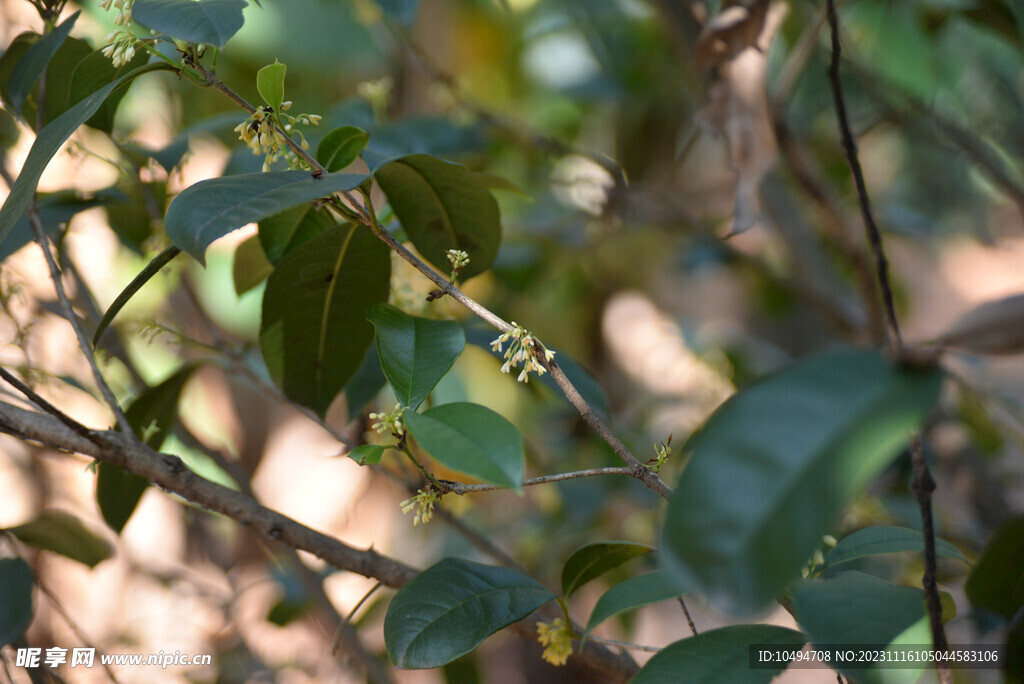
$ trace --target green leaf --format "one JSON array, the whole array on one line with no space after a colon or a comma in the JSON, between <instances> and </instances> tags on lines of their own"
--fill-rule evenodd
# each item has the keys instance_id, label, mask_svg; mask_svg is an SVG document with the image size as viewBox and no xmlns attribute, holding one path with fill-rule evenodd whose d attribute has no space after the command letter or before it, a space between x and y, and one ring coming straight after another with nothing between
<instances>
[{"instance_id":1,"label":"green leaf","mask_svg":"<svg viewBox=\"0 0 1024 684\"><path fill-rule=\"evenodd\" d=\"M85 527L78 518L69 513L58 510L46 510L28 522L7 530L24 543L39 548L51 551L82 563L92 568L112 555L113 551L108 542L97 536Z\"/></svg>"},{"instance_id":2,"label":"green leaf","mask_svg":"<svg viewBox=\"0 0 1024 684\"><path fill-rule=\"evenodd\" d=\"M345 454L360 465L373 464L379 463L387 450L395 448L393 445L383 445L363 444Z\"/></svg>"},{"instance_id":3,"label":"green leaf","mask_svg":"<svg viewBox=\"0 0 1024 684\"><path fill-rule=\"evenodd\" d=\"M99 50L90 53L75 66L68 87L65 107L70 107L84 99L91 93L108 84L122 74L144 65L148 62L150 53L141 48L128 63L116 69L110 59ZM114 119L118 105L128 91L128 87L114 90L92 117L87 120L85 124L109 134L113 129Z\"/></svg>"},{"instance_id":4,"label":"green leaf","mask_svg":"<svg viewBox=\"0 0 1024 684\"><path fill-rule=\"evenodd\" d=\"M900 635L925 618L923 590L909 587L895 585L868 574L853 571L841 573L833 578L800 581L792 590L794 615L812 643L825 644L841 644L883 647L893 643ZM842 666L836 662L835 667L844 674L859 681L865 680L865 671Z\"/></svg>"},{"instance_id":5,"label":"green leaf","mask_svg":"<svg viewBox=\"0 0 1024 684\"><path fill-rule=\"evenodd\" d=\"M257 90L266 103L273 108L275 112L280 113L282 104L284 100L284 86L287 67L275 59L274 63L261 68L257 73Z\"/></svg>"},{"instance_id":6,"label":"green leaf","mask_svg":"<svg viewBox=\"0 0 1024 684\"><path fill-rule=\"evenodd\" d=\"M268 261L257 235L253 235L242 243L236 248L233 266L233 280L236 292L239 296L255 287L265 280L273 270L273 265Z\"/></svg>"},{"instance_id":7,"label":"green leaf","mask_svg":"<svg viewBox=\"0 0 1024 684\"><path fill-rule=\"evenodd\" d=\"M599 599L590 616L583 635L585 639L595 628L606 620L620 613L673 598L681 594L680 590L664 571L656 571L650 573L630 578L608 589Z\"/></svg>"},{"instance_id":8,"label":"green leaf","mask_svg":"<svg viewBox=\"0 0 1024 684\"><path fill-rule=\"evenodd\" d=\"M909 435L936 402L943 376L938 370L911 370L894 367L875 351L840 349L809 357L746 388L726 402L689 441L682 451L691 454L668 508L662 536L663 563L686 589L700 588L720 608L736 613L763 609L805 563L848 503L905 447Z\"/></svg>"},{"instance_id":9,"label":"green leaf","mask_svg":"<svg viewBox=\"0 0 1024 684\"><path fill-rule=\"evenodd\" d=\"M371 344L366 351L362 362L344 388L347 407L347 413L349 421L354 420L385 385L386 379L381 368L375 344Z\"/></svg>"},{"instance_id":10,"label":"green leaf","mask_svg":"<svg viewBox=\"0 0 1024 684\"><path fill-rule=\"evenodd\" d=\"M263 301L260 344L270 375L289 398L318 412L322 417L333 399L346 384L363 360L366 349L373 337L373 326L365 319L369 305L386 300L389 292L391 263L388 248L365 227L344 223L304 243L283 258L268 279Z\"/></svg>"},{"instance_id":11,"label":"green leaf","mask_svg":"<svg viewBox=\"0 0 1024 684\"><path fill-rule=\"evenodd\" d=\"M115 89L148 71L170 68L165 63L157 63L139 68L119 78L86 98L47 125L38 135L6 201L0 211L0 245L6 239L16 222L23 214L32 198L42 173L55 153L78 128L85 123Z\"/></svg>"},{"instance_id":12,"label":"green leaf","mask_svg":"<svg viewBox=\"0 0 1024 684\"><path fill-rule=\"evenodd\" d=\"M136 0L132 10L133 20L151 29L190 43L223 47L230 38L241 28L244 22L243 9L248 4L243 0L200 0L196 2L189 0Z\"/></svg>"},{"instance_id":13,"label":"green leaf","mask_svg":"<svg viewBox=\"0 0 1024 684\"><path fill-rule=\"evenodd\" d=\"M187 364L158 385L148 389L137 397L126 411L126 417L137 435L144 436L145 445L158 450L178 422L178 402L184 386L198 366ZM96 483L96 497L99 509L108 526L120 535L149 484L149 479L128 472L120 466L107 462L101 462L98 467Z\"/></svg>"},{"instance_id":14,"label":"green leaf","mask_svg":"<svg viewBox=\"0 0 1024 684\"><path fill-rule=\"evenodd\" d=\"M29 626L33 613L33 574L28 564L20 557L0 558L0 647L5 646L20 637Z\"/></svg>"},{"instance_id":15,"label":"green leaf","mask_svg":"<svg viewBox=\"0 0 1024 684\"><path fill-rule=\"evenodd\" d=\"M608 571L621 565L631 559L654 551L654 547L626 542L601 542L588 544L576 550L569 558L563 567L561 578L563 597L567 599L580 587Z\"/></svg>"},{"instance_id":16,"label":"green leaf","mask_svg":"<svg viewBox=\"0 0 1024 684\"><path fill-rule=\"evenodd\" d=\"M697 636L674 642L654 655L631 680L631 684L661 684L665 682L676 684L733 684L738 681L747 684L767 684L786 667L786 663L763 669L750 668L750 645L770 645L791 647L796 652L806 643L806 637L799 632L787 628L765 625L738 625L704 632Z\"/></svg>"},{"instance_id":17,"label":"green leaf","mask_svg":"<svg viewBox=\"0 0 1024 684\"><path fill-rule=\"evenodd\" d=\"M400 23L408 28L414 23L420 2L420 0L376 0L377 3L388 17Z\"/></svg>"},{"instance_id":18,"label":"green leaf","mask_svg":"<svg viewBox=\"0 0 1024 684\"><path fill-rule=\"evenodd\" d=\"M376 345L381 367L399 402L405 407L416 409L450 369L465 347L465 335L461 326L456 321L434 320L409 315L384 302L369 308L367 316L376 328Z\"/></svg>"},{"instance_id":19,"label":"green leaf","mask_svg":"<svg viewBox=\"0 0 1024 684\"><path fill-rule=\"evenodd\" d=\"M843 538L824 557L824 568L832 568L838 565L868 556L906 551L922 552L924 547L923 533L913 529L895 526L874 526L855 531ZM937 555L968 562L955 546L941 539L935 538Z\"/></svg>"},{"instance_id":20,"label":"green leaf","mask_svg":"<svg viewBox=\"0 0 1024 684\"><path fill-rule=\"evenodd\" d=\"M125 288L118 296L103 315L92 338L92 342L95 346L111 322L136 292L140 289L182 251L172 245L156 256Z\"/></svg>"},{"instance_id":21,"label":"green leaf","mask_svg":"<svg viewBox=\"0 0 1024 684\"><path fill-rule=\"evenodd\" d=\"M1024 516L1018 516L1003 522L990 539L968 578L965 586L966 594L974 606L983 608L1010 620L1024 607Z\"/></svg>"},{"instance_id":22,"label":"green leaf","mask_svg":"<svg viewBox=\"0 0 1024 684\"><path fill-rule=\"evenodd\" d=\"M327 174L315 179L307 171L287 171L236 175L202 181L191 186L179 194L170 205L165 220L166 230L173 243L203 263L205 250L213 241L242 226L268 217L300 204L341 191L353 190L367 177L359 174Z\"/></svg>"},{"instance_id":23,"label":"green leaf","mask_svg":"<svg viewBox=\"0 0 1024 684\"><path fill-rule=\"evenodd\" d=\"M9 102L14 112L20 115L26 99L51 60L69 35L81 12L80 9L52 31L44 36L28 48L24 55L14 66L7 85Z\"/></svg>"},{"instance_id":24,"label":"green leaf","mask_svg":"<svg viewBox=\"0 0 1024 684\"><path fill-rule=\"evenodd\" d=\"M413 154L389 163L376 171L375 177L410 239L424 258L444 273L451 269L445 253L451 248L467 251L471 261L460 273L461 280L465 280L488 269L494 261L501 239L500 215L496 201L483 183L464 166L421 154Z\"/></svg>"},{"instance_id":25,"label":"green leaf","mask_svg":"<svg viewBox=\"0 0 1024 684\"><path fill-rule=\"evenodd\" d=\"M514 569L489 566L459 559L448 558L427 569L400 589L390 603L384 623L384 634L389 658L399 669L421 669L439 667L469 652L494 632L525 617L555 596L533 579Z\"/></svg>"},{"instance_id":26,"label":"green leaf","mask_svg":"<svg viewBox=\"0 0 1024 684\"><path fill-rule=\"evenodd\" d=\"M304 203L260 220L258 235L264 251L271 264L277 265L286 254L304 242L323 233L337 225L337 220L326 208L318 207L313 203Z\"/></svg>"},{"instance_id":27,"label":"green leaf","mask_svg":"<svg viewBox=\"0 0 1024 684\"><path fill-rule=\"evenodd\" d=\"M435 407L423 413L406 410L403 415L406 425L420 447L445 466L488 482L520 491L525 459L521 432L503 417L488 408L473 403L454 403Z\"/></svg>"},{"instance_id":28,"label":"green leaf","mask_svg":"<svg viewBox=\"0 0 1024 684\"><path fill-rule=\"evenodd\" d=\"M330 172L340 171L356 160L359 154L366 146L369 140L369 134L364 130L354 126L343 126L333 130L322 139L317 148L316 159Z\"/></svg>"}]
</instances>

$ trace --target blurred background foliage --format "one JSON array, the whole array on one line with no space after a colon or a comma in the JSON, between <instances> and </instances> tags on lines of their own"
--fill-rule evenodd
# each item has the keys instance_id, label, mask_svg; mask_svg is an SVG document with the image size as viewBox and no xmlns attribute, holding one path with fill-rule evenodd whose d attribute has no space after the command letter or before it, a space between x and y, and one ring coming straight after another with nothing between
<instances>
[{"instance_id":1,"label":"blurred background foliage","mask_svg":"<svg viewBox=\"0 0 1024 684\"><path fill-rule=\"evenodd\" d=\"M883 329L851 178L840 144L826 70L830 55L823 2L777 1L779 30L763 53L766 75L754 81L751 145L777 160L761 181L755 225L732 237L737 167L718 131L751 112L715 111L708 97L727 76L696 58L704 21L719 16L720 4L662 0L287 0L264 0L245 9L246 25L217 58L217 75L249 101L256 102L255 73L276 59L287 65L286 97L298 112L320 113L325 121L306 133L312 146L335 126L357 125L371 132L370 150L429 153L507 178L509 189L498 189L505 238L494 270L467 283L467 291L506 319L518 321L593 373L603 390L615 432L639 455L654 456L654 444L671 436L677 446L731 392L798 356L842 342L878 344ZM887 239L901 320L910 340L927 340L979 299L1024 287L1024 181L1019 170L1024 149L1024 6L1009 0L851 0L841 4L844 85L874 207ZM268 491L267 473L295 473L295 451L312 453L321 477L350 479L338 501L300 493L322 524L343 539L368 518L381 522L374 546L421 567L445 555L475 555L472 539L440 520L416 529L394 512L414 478L392 452L373 474L330 456L343 449L322 434L314 445L277 436L303 418L269 387L256 348L261 286L236 297L232 273L238 239L213 248L205 270L182 258L139 294L101 345L118 389L126 399L190 362L211 361L186 387L181 404L185 436L163 446L224 481ZM80 263L79 304L94 317L167 241L158 222L168 197L200 177L259 170L261 164L231 131L245 116L218 94L163 72L140 80L129 92L113 125L115 147L84 133L72 143L70 169L82 202L97 200L105 206L84 215L113 228L120 240L99 263ZM1024 366L960 358L953 362L969 383L952 388L928 431L935 446L938 532L972 557L999 523L1024 504L1021 451ZM284 626L325 607L298 560L279 557L222 520L180 507L184 537L175 562L226 570L229 602L208 601L234 627L204 632L198 644L221 653L220 670L191 675L205 681L314 681L328 673L360 681L368 664L317 664L330 647L330 629L305 635L317 657L283 658L231 614L242 574L275 587L273 605L260 619ZM655 544L662 508L652 494L630 478L592 478L530 489L522 498L506 492L444 500L457 518L551 585L570 551L591 540L621 539ZM445 301L444 315L463 318L472 344L431 398L436 404L468 399L496 409L525 432L529 475L615 465L618 459L582 423L573 408L539 382L518 386L485 349L494 336ZM530 644L499 638L437 679L397 678L402 681L574 681L531 656L509 660ZM919 525L904 458L850 511L836 535L870 523ZM352 443L374 438L365 413L395 405L385 389L364 408L339 400L325 422ZM661 646L686 633L678 614L620 620L612 634ZM328 582L329 625L353 608L368 587ZM410 311L423 314L424 280L400 268L393 283ZM97 3L86 3L80 37L98 44L113 25ZM54 502L49 487L36 483L35 495L4 513L4 526ZM53 306L44 295L36 308L7 307L15 330L31 326ZM5 0L7 46L25 25L20 0ZM86 149L117 160L118 174L88 175ZM147 559L134 569L172 586L185 579ZM916 560L899 556L886 571L894 579L919 576ZM16 284L38 276L18 267L5 271L5 302ZM380 625L379 592L354 623ZM708 627L725 621L697 599L698 620ZM131 643L130 627L107 628L108 644ZM965 569L950 564L940 579L955 587ZM684 465L677 453L662 473L671 483ZM4 140L18 136L9 116L0 112ZM47 368L38 353L20 359L26 367ZM159 151L154 165L132 146ZM92 241L98 228L70 227ZM502 678L494 664L524 671ZM12 158L32 133L22 128ZM40 333L21 348L46 344ZM368 635L371 654L383 646Z\"/></svg>"}]
</instances>

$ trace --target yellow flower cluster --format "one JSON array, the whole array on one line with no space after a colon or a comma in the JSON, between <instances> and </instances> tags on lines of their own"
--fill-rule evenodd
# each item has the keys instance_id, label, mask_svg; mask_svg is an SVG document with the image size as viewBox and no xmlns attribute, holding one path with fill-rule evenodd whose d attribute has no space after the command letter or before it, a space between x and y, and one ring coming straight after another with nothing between
<instances>
[{"instance_id":1,"label":"yellow flower cluster","mask_svg":"<svg viewBox=\"0 0 1024 684\"><path fill-rule=\"evenodd\" d=\"M552 665L561 666L565 664L573 651L572 644L572 631L566 624L564 618L557 618L551 623L537 622L538 640L545 648L542 654L543 659Z\"/></svg>"},{"instance_id":2,"label":"yellow flower cluster","mask_svg":"<svg viewBox=\"0 0 1024 684\"><path fill-rule=\"evenodd\" d=\"M399 440L404 436L405 430L402 419L403 411L402 405L399 402L390 413L370 413L368 418L372 421L371 428L379 434L390 433Z\"/></svg>"},{"instance_id":3,"label":"yellow flower cluster","mask_svg":"<svg viewBox=\"0 0 1024 684\"><path fill-rule=\"evenodd\" d=\"M246 143L255 155L264 154L263 172L268 171L272 163L281 157L287 157L290 165L295 167L296 157L287 146L285 137L278 128L280 124L285 132L291 133L295 124L318 126L322 118L319 114L301 114L295 117L281 113L276 113L272 107L266 105L257 109L242 123L235 127L235 132L239 133L239 139ZM308 149L309 145L302 133L296 130L301 140L301 149ZM282 113L293 105L289 100L281 104ZM282 119L286 122L282 125Z\"/></svg>"},{"instance_id":4,"label":"yellow flower cluster","mask_svg":"<svg viewBox=\"0 0 1024 684\"><path fill-rule=\"evenodd\" d=\"M528 372L535 372L539 375L543 375L547 371L539 360L539 356L543 355L547 363L553 359L555 352L546 348L539 340L533 336L524 328L513 321L512 328L490 343L493 351L502 352L504 343L512 340L509 348L504 354L505 362L501 368L501 373L509 373L512 367L524 366L517 379L520 382L528 382Z\"/></svg>"},{"instance_id":5,"label":"yellow flower cluster","mask_svg":"<svg viewBox=\"0 0 1024 684\"><path fill-rule=\"evenodd\" d=\"M136 52L136 37L128 30L131 25L133 0L103 0L100 5L102 9L109 11L112 7L118 10L114 20L115 25L124 27L108 34L105 38L105 46L102 50L102 54L111 60L114 67L119 68L131 61Z\"/></svg>"},{"instance_id":6,"label":"yellow flower cluster","mask_svg":"<svg viewBox=\"0 0 1024 684\"><path fill-rule=\"evenodd\" d=\"M450 280L454 283L459 271L471 262L468 254L465 250L448 249L446 253L447 258L452 267Z\"/></svg>"},{"instance_id":7,"label":"yellow flower cluster","mask_svg":"<svg viewBox=\"0 0 1024 684\"><path fill-rule=\"evenodd\" d=\"M416 513L413 521L415 526L421 523L425 524L429 522L433 515L434 506L439 496L437 491L432 490L418 490L415 496L405 500L400 505L403 513L407 513L415 509Z\"/></svg>"}]
</instances>

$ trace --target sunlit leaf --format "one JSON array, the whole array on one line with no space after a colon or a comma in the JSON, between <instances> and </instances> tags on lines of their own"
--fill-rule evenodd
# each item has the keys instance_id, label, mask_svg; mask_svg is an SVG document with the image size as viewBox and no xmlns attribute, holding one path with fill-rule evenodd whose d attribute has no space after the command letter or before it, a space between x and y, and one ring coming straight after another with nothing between
<instances>
[{"instance_id":1,"label":"sunlit leaf","mask_svg":"<svg viewBox=\"0 0 1024 684\"><path fill-rule=\"evenodd\" d=\"M365 227L344 223L304 243L284 256L268 279L264 294L260 338L261 349L271 376L289 398L316 411L322 416L362 362L366 349L373 337L373 326L365 319L369 305L386 300L389 292L391 263L388 248Z\"/></svg>"},{"instance_id":2,"label":"sunlit leaf","mask_svg":"<svg viewBox=\"0 0 1024 684\"><path fill-rule=\"evenodd\" d=\"M132 9L133 20L151 29L190 43L223 47L230 38L241 28L244 22L243 10L248 4L243 0L142 0L136 0Z\"/></svg>"},{"instance_id":3,"label":"sunlit leaf","mask_svg":"<svg viewBox=\"0 0 1024 684\"><path fill-rule=\"evenodd\" d=\"M406 425L420 447L445 466L488 482L520 491L524 464L523 440L520 431L503 417L486 407L470 403L454 403L435 407L421 414L408 410L403 414Z\"/></svg>"},{"instance_id":4,"label":"sunlit leaf","mask_svg":"<svg viewBox=\"0 0 1024 684\"><path fill-rule=\"evenodd\" d=\"M264 101L277 112L281 112L281 106L284 100L284 86L287 67L276 60L275 62L260 69L257 73L257 89Z\"/></svg>"},{"instance_id":5,"label":"sunlit leaf","mask_svg":"<svg viewBox=\"0 0 1024 684\"><path fill-rule=\"evenodd\" d=\"M799 571L849 502L907 445L910 431L918 425L936 401L943 377L940 371L897 368L875 351L840 349L807 358L744 389L721 406L682 450L691 455L669 504L662 536L662 561L684 588L700 588L720 608L738 613L763 609Z\"/></svg>"},{"instance_id":6,"label":"sunlit leaf","mask_svg":"<svg viewBox=\"0 0 1024 684\"><path fill-rule=\"evenodd\" d=\"M439 667L469 652L494 632L525 617L555 596L533 579L513 569L483 565L465 560L448 558L426 570L400 589L391 602L385 619L384 634L389 658L399 669L418 669Z\"/></svg>"}]
</instances>

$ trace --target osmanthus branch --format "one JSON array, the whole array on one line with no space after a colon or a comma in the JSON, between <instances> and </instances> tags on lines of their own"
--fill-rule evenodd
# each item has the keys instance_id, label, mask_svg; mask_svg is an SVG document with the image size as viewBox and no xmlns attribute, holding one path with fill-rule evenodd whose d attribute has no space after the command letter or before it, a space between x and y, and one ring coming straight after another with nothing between
<instances>
[{"instance_id":1,"label":"osmanthus branch","mask_svg":"<svg viewBox=\"0 0 1024 684\"><path fill-rule=\"evenodd\" d=\"M832 56L828 72L836 108L840 134L854 178L868 239L875 257L876 273L881 290L892 337L891 342L898 357L905 354L896 316L881 237L873 216L866 187L858 158L857 148L850 129L839 72L841 49L838 20L834 0L826 0L828 17L831 32ZM942 621L942 611L936 580L937 564L931 502L931 496L936 486L928 467L920 435L915 433L911 439L911 456L914 476L911 487L917 501L922 521L925 568L922 583L925 594L934 651L947 651L948 645ZM952 675L948 661L940 658L936 668L941 684L952 684Z\"/></svg>"},{"instance_id":2,"label":"osmanthus branch","mask_svg":"<svg viewBox=\"0 0 1024 684\"><path fill-rule=\"evenodd\" d=\"M332 537L317 531L260 504L255 498L204 479L190 470L176 456L160 453L115 431L88 431L88 438L54 416L28 410L0 401L0 432L66 452L80 453L124 468L147 479L164 490L177 495L209 511L223 514L262 537L312 554L337 568L372 578L391 588L399 588L416 576L419 570L371 549L361 550L351 547ZM607 675L603 681L626 682L636 669L635 663L631 665L621 657L596 644L590 644L576 656L582 666Z\"/></svg>"},{"instance_id":3,"label":"osmanthus branch","mask_svg":"<svg viewBox=\"0 0 1024 684\"><path fill-rule=\"evenodd\" d=\"M634 476L632 467L603 467L543 476L523 480L521 486L526 487L581 478L614 475ZM478 484L469 484L447 480L440 480L443 492L461 495L479 492L508 489L502 486L482 483Z\"/></svg>"}]
</instances>

